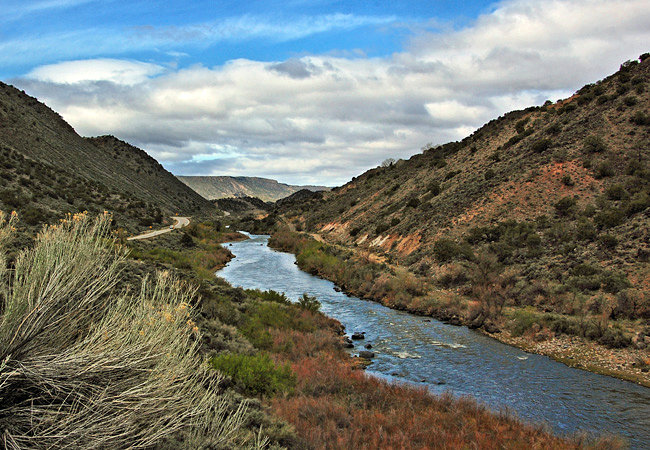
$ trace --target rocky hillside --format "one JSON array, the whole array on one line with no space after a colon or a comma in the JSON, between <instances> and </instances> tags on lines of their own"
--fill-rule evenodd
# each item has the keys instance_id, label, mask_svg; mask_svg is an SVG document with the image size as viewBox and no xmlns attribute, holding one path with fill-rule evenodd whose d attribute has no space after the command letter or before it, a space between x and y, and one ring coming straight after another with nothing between
<instances>
[{"instance_id":1,"label":"rocky hillside","mask_svg":"<svg viewBox=\"0 0 650 450\"><path fill-rule=\"evenodd\" d=\"M298 186L285 184L271 179L255 177L206 176L178 176L179 179L205 198L211 200L235 197L255 197L264 201L275 201L288 196L302 189L307 189L313 191L321 191L330 189L324 186Z\"/></svg>"},{"instance_id":2,"label":"rocky hillside","mask_svg":"<svg viewBox=\"0 0 650 450\"><path fill-rule=\"evenodd\" d=\"M431 310L444 317L443 309L462 315L464 323L484 323L487 313L480 300L501 298L496 315L503 306L524 307L530 316L515 316L518 334L535 324L550 327L554 331L591 337L611 346L629 345L632 341L643 347L643 334L650 335L650 170L647 163L650 157L650 59L646 53L637 61L628 61L612 76L584 87L567 99L506 114L488 123L463 140L429 148L407 160L372 169L343 186L324 194L323 199L307 198L277 206L276 212L295 229L318 234L325 242L366 255L365 259L384 263L389 271L398 264L430 286L429 292L447 292L421 301L431 307L408 305L412 310ZM369 286L367 294L360 279L358 293L374 297ZM567 314L573 319L562 322L564 316L548 316L543 314ZM614 331L608 319L633 321L616 323ZM462 308L452 303L469 298Z\"/></svg>"},{"instance_id":3,"label":"rocky hillside","mask_svg":"<svg viewBox=\"0 0 650 450\"><path fill-rule=\"evenodd\" d=\"M166 216L179 213L191 215L212 212L214 206L178 180L145 152L113 137L83 138L55 112L35 99L7 84L0 83L0 152L2 156L0 167L0 210L18 210L24 224L37 224L55 219L68 212L109 210L117 213L117 217L130 218L129 223L136 221L148 224L159 222Z\"/></svg>"}]
</instances>

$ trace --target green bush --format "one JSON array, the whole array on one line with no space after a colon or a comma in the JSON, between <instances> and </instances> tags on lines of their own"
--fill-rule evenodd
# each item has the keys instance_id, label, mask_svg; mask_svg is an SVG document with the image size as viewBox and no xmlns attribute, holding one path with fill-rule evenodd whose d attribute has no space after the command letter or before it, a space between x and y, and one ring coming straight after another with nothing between
<instances>
[{"instance_id":1,"label":"green bush","mask_svg":"<svg viewBox=\"0 0 650 450\"><path fill-rule=\"evenodd\" d=\"M630 118L630 122L636 125L650 125L650 118L647 114L642 111L638 111Z\"/></svg>"},{"instance_id":2,"label":"green bush","mask_svg":"<svg viewBox=\"0 0 650 450\"><path fill-rule=\"evenodd\" d=\"M619 292L630 287L631 285L629 281L625 275L619 272L610 271L606 271L601 274L600 280L602 284L602 288L605 292L614 294Z\"/></svg>"},{"instance_id":3,"label":"green bush","mask_svg":"<svg viewBox=\"0 0 650 450\"><path fill-rule=\"evenodd\" d=\"M572 175L566 174L562 177L562 180L561 180L563 184L570 187L575 185L575 183L571 176Z\"/></svg>"},{"instance_id":4,"label":"green bush","mask_svg":"<svg viewBox=\"0 0 650 450\"><path fill-rule=\"evenodd\" d=\"M211 367L228 376L243 390L253 395L271 395L278 392L290 392L296 384L296 379L288 363L284 365L276 366L267 353L260 353L251 356L242 354L220 353L210 360Z\"/></svg>"},{"instance_id":5,"label":"green bush","mask_svg":"<svg viewBox=\"0 0 650 450\"><path fill-rule=\"evenodd\" d=\"M439 262L447 262L452 260L461 258L469 260L473 258L471 247L466 243L462 245L457 244L455 241L445 238L441 238L435 242L433 251L436 258Z\"/></svg>"},{"instance_id":6,"label":"green bush","mask_svg":"<svg viewBox=\"0 0 650 450\"><path fill-rule=\"evenodd\" d=\"M602 248L603 248L607 250L611 250L615 249L618 244L618 240L615 236L608 234L604 234L599 237L599 242Z\"/></svg>"},{"instance_id":7,"label":"green bush","mask_svg":"<svg viewBox=\"0 0 650 450\"><path fill-rule=\"evenodd\" d=\"M268 290L264 291L257 289L247 289L246 292L249 296L253 296L265 301L272 302L284 305L289 305L292 303L288 298L285 293L279 292L272 290Z\"/></svg>"},{"instance_id":8,"label":"green bush","mask_svg":"<svg viewBox=\"0 0 650 450\"><path fill-rule=\"evenodd\" d=\"M487 169L484 174L484 176L485 180L489 180L495 177L495 171L492 169Z\"/></svg>"},{"instance_id":9,"label":"green bush","mask_svg":"<svg viewBox=\"0 0 650 450\"><path fill-rule=\"evenodd\" d=\"M613 176L614 174L614 168L613 168L611 163L607 161L603 161L596 167L595 178L600 179Z\"/></svg>"},{"instance_id":10,"label":"green bush","mask_svg":"<svg viewBox=\"0 0 650 450\"><path fill-rule=\"evenodd\" d=\"M420 200L416 197L412 197L407 203L406 207L411 207L415 208L419 206L420 204Z\"/></svg>"},{"instance_id":11,"label":"green bush","mask_svg":"<svg viewBox=\"0 0 650 450\"><path fill-rule=\"evenodd\" d=\"M534 143L533 144L531 148L533 152L538 153L542 153L548 149L552 146L552 142L549 138L544 138L539 140Z\"/></svg>"},{"instance_id":12,"label":"green bush","mask_svg":"<svg viewBox=\"0 0 650 450\"><path fill-rule=\"evenodd\" d=\"M30 205L21 211L20 219L29 225L39 225L46 224L50 219L50 215L42 208L34 205Z\"/></svg>"},{"instance_id":13,"label":"green bush","mask_svg":"<svg viewBox=\"0 0 650 450\"><path fill-rule=\"evenodd\" d=\"M619 184L615 184L608 187L605 191L606 196L611 200L622 200L628 196L627 192L623 186Z\"/></svg>"},{"instance_id":14,"label":"green bush","mask_svg":"<svg viewBox=\"0 0 650 450\"><path fill-rule=\"evenodd\" d=\"M390 228L389 224L385 223L380 223L382 224L377 225L375 229L375 233L378 235L383 233L389 229Z\"/></svg>"},{"instance_id":15,"label":"green bush","mask_svg":"<svg viewBox=\"0 0 650 450\"><path fill-rule=\"evenodd\" d=\"M306 293L302 293L304 294L299 298L298 303L299 306L304 309L314 313L320 311L321 304L315 296L310 296Z\"/></svg>"},{"instance_id":16,"label":"green bush","mask_svg":"<svg viewBox=\"0 0 650 450\"><path fill-rule=\"evenodd\" d=\"M616 329L608 328L598 340L599 343L606 346L610 348L624 348L630 346L632 342L630 338L624 334L621 330Z\"/></svg>"},{"instance_id":17,"label":"green bush","mask_svg":"<svg viewBox=\"0 0 650 450\"><path fill-rule=\"evenodd\" d=\"M576 229L575 231L577 239L583 241L593 241L597 235L597 231L595 227L591 222L587 221L581 221L576 224Z\"/></svg>"},{"instance_id":18,"label":"green bush","mask_svg":"<svg viewBox=\"0 0 650 450\"><path fill-rule=\"evenodd\" d=\"M576 205L576 198L566 196L562 198L554 205L558 215L563 216L569 216L574 209Z\"/></svg>"},{"instance_id":19,"label":"green bush","mask_svg":"<svg viewBox=\"0 0 650 450\"><path fill-rule=\"evenodd\" d=\"M607 150L607 145L601 137L593 135L589 135L584 141L584 150L589 153L601 153Z\"/></svg>"},{"instance_id":20,"label":"green bush","mask_svg":"<svg viewBox=\"0 0 650 450\"><path fill-rule=\"evenodd\" d=\"M433 181L429 184L428 189L428 191L434 196L435 196L439 195L441 191L441 187L439 183L437 181Z\"/></svg>"},{"instance_id":21,"label":"green bush","mask_svg":"<svg viewBox=\"0 0 650 450\"><path fill-rule=\"evenodd\" d=\"M533 324L540 322L540 315L535 311L527 309L517 310L513 313L511 328L511 332L513 336L517 337L523 334L533 326Z\"/></svg>"},{"instance_id":22,"label":"green bush","mask_svg":"<svg viewBox=\"0 0 650 450\"><path fill-rule=\"evenodd\" d=\"M619 225L623 222L625 215L621 210L614 208L608 208L596 214L594 218L594 222L598 225L604 228L609 228L614 227Z\"/></svg>"}]
</instances>

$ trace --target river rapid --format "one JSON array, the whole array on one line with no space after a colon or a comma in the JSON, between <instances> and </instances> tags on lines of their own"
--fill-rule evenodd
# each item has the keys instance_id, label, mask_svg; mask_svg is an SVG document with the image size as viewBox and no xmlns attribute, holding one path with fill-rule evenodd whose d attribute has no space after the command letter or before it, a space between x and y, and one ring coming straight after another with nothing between
<instances>
[{"instance_id":1,"label":"river rapid","mask_svg":"<svg viewBox=\"0 0 650 450\"><path fill-rule=\"evenodd\" d=\"M354 356L369 343L376 355L366 372L393 381L425 385L433 394L448 391L458 396L471 395L494 411L507 409L525 421L546 424L559 434L579 432L619 434L628 440L632 448L650 448L650 389L628 382L568 367L547 357L528 353L504 344L465 327L459 327L385 307L377 303L352 297L336 290L333 283L301 271L295 263L294 255L273 250L268 247L268 235L250 235L250 239L224 245L236 256L227 266L215 274L235 286L283 292L294 302L304 293L316 296L322 305L321 311L343 323L348 333L365 332L365 340L355 341L355 348L350 350Z\"/></svg>"}]
</instances>

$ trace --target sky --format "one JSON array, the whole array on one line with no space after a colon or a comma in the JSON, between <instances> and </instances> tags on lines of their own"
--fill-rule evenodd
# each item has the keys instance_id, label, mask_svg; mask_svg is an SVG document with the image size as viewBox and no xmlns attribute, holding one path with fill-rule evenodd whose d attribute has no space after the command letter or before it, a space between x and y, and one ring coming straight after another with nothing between
<instances>
[{"instance_id":1,"label":"sky","mask_svg":"<svg viewBox=\"0 0 650 450\"><path fill-rule=\"evenodd\" d=\"M147 151L175 175L256 175L294 184L340 185L388 158L407 158L429 145L462 139L488 121L508 111L567 97L580 87L615 72L621 63L650 50L650 3L646 0L613 0L393 1L264 0L236 1L0 0L0 79L23 89L61 114L83 136L111 134Z\"/></svg>"}]
</instances>

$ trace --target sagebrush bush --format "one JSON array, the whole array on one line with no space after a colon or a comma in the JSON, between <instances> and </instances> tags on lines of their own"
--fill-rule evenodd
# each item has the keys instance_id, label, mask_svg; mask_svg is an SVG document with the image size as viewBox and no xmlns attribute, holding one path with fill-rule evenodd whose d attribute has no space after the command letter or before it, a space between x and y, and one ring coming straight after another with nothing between
<instances>
[{"instance_id":1,"label":"sagebrush bush","mask_svg":"<svg viewBox=\"0 0 650 450\"><path fill-rule=\"evenodd\" d=\"M145 281L140 291L133 294L117 293L115 287L120 278L125 251L106 240L110 217L105 214L94 221L81 213L42 230L32 248L23 250L16 259L13 270L8 272L4 251L14 218L8 221L0 214L0 424L1 440L6 448L135 448L150 447L176 432L185 431L187 446L227 445L235 436L240 424L243 409L228 415L224 396L217 394L216 385L219 379L198 357L199 338L191 307L194 291L176 280L168 273L161 273L155 281Z\"/></svg>"}]
</instances>

